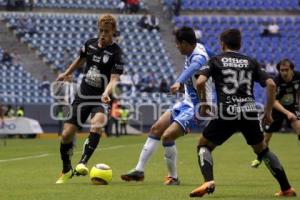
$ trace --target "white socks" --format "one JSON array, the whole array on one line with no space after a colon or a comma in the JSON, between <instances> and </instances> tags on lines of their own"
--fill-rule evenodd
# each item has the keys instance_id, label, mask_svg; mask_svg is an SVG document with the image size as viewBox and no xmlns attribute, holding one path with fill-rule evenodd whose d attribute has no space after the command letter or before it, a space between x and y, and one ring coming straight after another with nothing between
<instances>
[{"instance_id":1,"label":"white socks","mask_svg":"<svg viewBox=\"0 0 300 200\"><path fill-rule=\"evenodd\" d=\"M155 138L149 137L148 138L146 141L140 154L139 160L135 168L138 171L144 171L144 168L147 162L152 154L155 150L157 146L160 141L160 140Z\"/></svg>"},{"instance_id":2,"label":"white socks","mask_svg":"<svg viewBox=\"0 0 300 200\"><path fill-rule=\"evenodd\" d=\"M165 155L165 159L169 173L169 175L173 178L178 178L177 175L177 170L176 166L177 158L177 152L175 143L174 143L171 145L162 144L164 145L165 152L164 157Z\"/></svg>"}]
</instances>

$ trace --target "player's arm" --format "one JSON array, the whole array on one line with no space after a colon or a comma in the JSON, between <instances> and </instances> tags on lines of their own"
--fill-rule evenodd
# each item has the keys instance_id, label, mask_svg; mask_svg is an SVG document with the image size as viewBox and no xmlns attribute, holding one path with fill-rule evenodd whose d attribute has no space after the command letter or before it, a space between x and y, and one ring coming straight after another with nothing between
<instances>
[{"instance_id":1,"label":"player's arm","mask_svg":"<svg viewBox=\"0 0 300 200\"><path fill-rule=\"evenodd\" d=\"M80 68L85 61L85 58L84 58L80 56L78 56L71 64L64 73L60 74L56 80L57 81L63 81L68 79L68 78L75 70Z\"/></svg>"},{"instance_id":2,"label":"player's arm","mask_svg":"<svg viewBox=\"0 0 300 200\"><path fill-rule=\"evenodd\" d=\"M206 84L210 76L211 76L213 67L212 60L209 61L209 62L200 69L199 74L200 74L196 82L196 87L198 96L201 103L200 111L200 115L206 116L210 109L211 109L210 106L207 101L206 94L206 90L207 84Z\"/></svg>"},{"instance_id":3,"label":"player's arm","mask_svg":"<svg viewBox=\"0 0 300 200\"><path fill-rule=\"evenodd\" d=\"M87 49L86 47L88 42L86 42L80 50L79 52L79 56L74 60L64 73L60 74L56 80L57 81L61 81L68 80L70 79L70 75L77 69L79 69L86 60L87 53Z\"/></svg>"},{"instance_id":4,"label":"player's arm","mask_svg":"<svg viewBox=\"0 0 300 200\"><path fill-rule=\"evenodd\" d=\"M276 86L275 82L270 78L268 78L265 83L266 85L267 98L267 102L265 108L265 112L270 113L272 112L272 108L273 108L275 102Z\"/></svg>"},{"instance_id":5,"label":"player's arm","mask_svg":"<svg viewBox=\"0 0 300 200\"><path fill-rule=\"evenodd\" d=\"M197 72L201 69L201 68L206 62L207 61L205 57L203 56L196 56L198 57L194 58L188 68L184 69L182 73L180 75L176 81L171 87L171 93L175 94L175 93L179 91L180 87L185 83Z\"/></svg>"},{"instance_id":6,"label":"player's arm","mask_svg":"<svg viewBox=\"0 0 300 200\"><path fill-rule=\"evenodd\" d=\"M110 97L113 93L113 91L117 84L120 78L120 76L123 72L124 66L123 57L123 53L121 49L118 49L114 57L114 63L112 67L110 80L103 93L101 97L101 101L104 103L109 103L111 99L110 98Z\"/></svg>"},{"instance_id":7,"label":"player's arm","mask_svg":"<svg viewBox=\"0 0 300 200\"><path fill-rule=\"evenodd\" d=\"M293 121L297 120L297 116L293 113L283 107L278 100L275 100L274 107L276 110L282 113L287 116L288 120Z\"/></svg>"},{"instance_id":8,"label":"player's arm","mask_svg":"<svg viewBox=\"0 0 300 200\"><path fill-rule=\"evenodd\" d=\"M273 122L272 114L272 110L276 99L276 85L272 78L264 71L258 63L259 62L254 61L255 70L254 73L254 79L257 83L258 81L262 87L266 87L267 101L265 106L264 119L263 118L264 123L269 125L270 124Z\"/></svg>"},{"instance_id":9,"label":"player's arm","mask_svg":"<svg viewBox=\"0 0 300 200\"><path fill-rule=\"evenodd\" d=\"M101 100L104 103L109 103L111 99L110 100L110 96L113 92L113 90L116 86L120 78L120 75L118 74L111 74L111 78L102 95Z\"/></svg>"}]
</instances>

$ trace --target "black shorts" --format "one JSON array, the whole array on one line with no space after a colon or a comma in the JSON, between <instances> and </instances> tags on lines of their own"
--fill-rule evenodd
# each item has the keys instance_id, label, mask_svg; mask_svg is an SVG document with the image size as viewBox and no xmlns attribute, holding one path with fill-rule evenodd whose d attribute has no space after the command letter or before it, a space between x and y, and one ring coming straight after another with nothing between
<instances>
[{"instance_id":1,"label":"black shorts","mask_svg":"<svg viewBox=\"0 0 300 200\"><path fill-rule=\"evenodd\" d=\"M91 119L96 113L100 112L106 114L109 112L109 106L105 104L102 104L99 99L99 101L90 101L79 99L75 99L72 104L72 109L69 113L67 118L69 118L64 122L66 123L70 123L75 125L79 128L81 128L83 123L85 123L91 113Z\"/></svg>"},{"instance_id":2,"label":"black shorts","mask_svg":"<svg viewBox=\"0 0 300 200\"><path fill-rule=\"evenodd\" d=\"M292 123L288 120L286 115L274 109L273 108L272 115L274 122L269 126L265 127L265 132L268 133L279 132L282 127L283 121L286 120L289 126L291 126L290 123ZM292 110L288 110L291 112L295 114L298 120L300 120L300 112L298 111Z\"/></svg>"},{"instance_id":3,"label":"black shorts","mask_svg":"<svg viewBox=\"0 0 300 200\"><path fill-rule=\"evenodd\" d=\"M222 144L228 139L236 132L241 132L249 145L254 145L258 144L263 141L264 137L262 129L260 119L259 121L258 116L256 120L250 120L244 119L244 117L240 118L242 119L229 120L225 120L220 118L210 121L206 127L203 132L203 136L211 142L216 145L220 145Z\"/></svg>"}]
</instances>

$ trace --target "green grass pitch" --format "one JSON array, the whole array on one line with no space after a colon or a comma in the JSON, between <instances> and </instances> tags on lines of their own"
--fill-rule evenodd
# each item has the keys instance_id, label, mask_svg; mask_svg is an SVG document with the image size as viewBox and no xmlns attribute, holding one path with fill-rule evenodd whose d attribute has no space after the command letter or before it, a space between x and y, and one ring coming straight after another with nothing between
<instances>
[{"instance_id":1,"label":"green grass pitch","mask_svg":"<svg viewBox=\"0 0 300 200\"><path fill-rule=\"evenodd\" d=\"M62 185L54 184L60 173L61 163L59 155L59 140L51 139L19 140L21 139L8 140L8 146L4 146L0 140L0 200L56 200L60 199L69 200L96 200L100 199L107 200L168 200L189 199L188 193L203 182L197 162L196 149L198 134L192 134L181 138L177 141L178 157L178 173L182 184L178 186L163 186L163 179L167 172L163 155L163 147L159 147L150 160L146 168L144 182L124 182L120 179L120 175L133 168L137 161L141 149L147 136L131 136L116 138L103 139L89 163L89 168L98 163L104 163L110 165L113 170L113 180L108 186L100 186L92 185L88 177L75 177L66 184ZM203 197L209 199L234 199L238 200L247 199L263 200L276 199L273 195L280 188L263 163L257 170L250 167L250 162L255 156L247 145L242 136L239 134L234 136L223 145L213 152L214 162L215 179L217 185L215 194ZM279 157L286 171L292 185L300 196L300 147L295 134L282 134L273 136L270 147ZM83 140L78 140L73 159L73 166L79 159L82 147Z\"/></svg>"}]
</instances>

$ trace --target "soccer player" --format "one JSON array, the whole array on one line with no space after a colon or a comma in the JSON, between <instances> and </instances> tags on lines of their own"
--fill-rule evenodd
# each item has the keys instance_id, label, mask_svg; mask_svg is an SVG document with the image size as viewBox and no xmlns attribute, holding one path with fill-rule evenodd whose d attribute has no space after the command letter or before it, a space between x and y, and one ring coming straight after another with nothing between
<instances>
[{"instance_id":1,"label":"soccer player","mask_svg":"<svg viewBox=\"0 0 300 200\"><path fill-rule=\"evenodd\" d=\"M199 69L208 61L209 57L203 45L197 44L195 34L192 28L186 27L181 27L175 34L177 47L181 54L186 55L184 70L176 81L171 87L171 92L174 94L178 92L183 85L185 89L185 99L182 101L175 104L172 109L165 112L152 126L147 140L140 154L139 160L135 168L126 174L122 175L121 178L126 181L142 181L144 178L144 169L147 162L161 140L164 148L164 156L169 173L165 181L165 185L179 185L180 183L177 173L176 164L176 160L177 152L175 144L175 140L179 137L189 132L190 128L195 121L195 114L197 107L197 105L200 101L195 86L195 76ZM208 97L211 90L210 86L207 84L207 95L202 95L203 98L207 96Z\"/></svg>"},{"instance_id":2,"label":"soccer player","mask_svg":"<svg viewBox=\"0 0 300 200\"><path fill-rule=\"evenodd\" d=\"M274 132L278 132L282 126L284 120L288 120L287 121L298 135L298 139L300 142L300 124L299 101L299 94L300 76L300 72L294 70L294 64L288 59L283 59L276 66L279 73L277 77L275 78L275 82L277 86L277 93L275 102L273 108L272 115L274 122L270 126L266 128L265 132L264 139L267 145L268 145L273 133ZM261 158L258 158L252 162L251 167L257 168L261 163Z\"/></svg>"},{"instance_id":3,"label":"soccer player","mask_svg":"<svg viewBox=\"0 0 300 200\"><path fill-rule=\"evenodd\" d=\"M89 39L84 45L80 51L80 54L64 73L58 76L57 81L67 80L74 70L80 68L83 63L86 63L84 72L85 76L82 81L80 88L72 104L72 110L70 118L64 123L64 128L61 139L60 149L61 157L63 164L62 174L56 182L58 184L64 183L74 175L87 175L88 173L87 163L97 146L99 142L102 131L101 127L105 122L106 116L108 112L108 104L110 101L110 96L114 87L123 71L122 50L117 44L113 42L113 36L117 28L116 21L114 17L110 15L99 16L98 25L98 38ZM74 171L72 168L71 158L73 147L73 139L76 132L87 119L91 113L91 123L90 134L84 145L82 156Z\"/></svg>"},{"instance_id":4,"label":"soccer player","mask_svg":"<svg viewBox=\"0 0 300 200\"><path fill-rule=\"evenodd\" d=\"M272 174L279 183L282 190L274 195L279 196L296 196L295 190L290 185L284 170L280 162L276 156L265 144L263 138L263 134L257 112L253 92L253 87L254 81L259 82L262 86L266 86L267 90L267 102L263 119L265 124L269 124L273 121L272 116L272 109L275 99L275 94L276 86L273 80L262 70L256 61L238 52L241 47L241 32L237 29L229 29L221 33L220 40L223 53L217 56L211 58L207 65L201 69L199 78L197 80L197 89L202 91L208 78L211 76L215 83L217 95L218 114L216 119L211 120L205 129L197 147L198 163L205 181L202 185L191 192L189 197L201 197L205 194L214 193L215 185L213 170L213 164L212 151L219 145L223 143L232 136L235 132L239 131L243 134L249 146L250 144L254 151L265 163Z\"/></svg>"}]
</instances>

